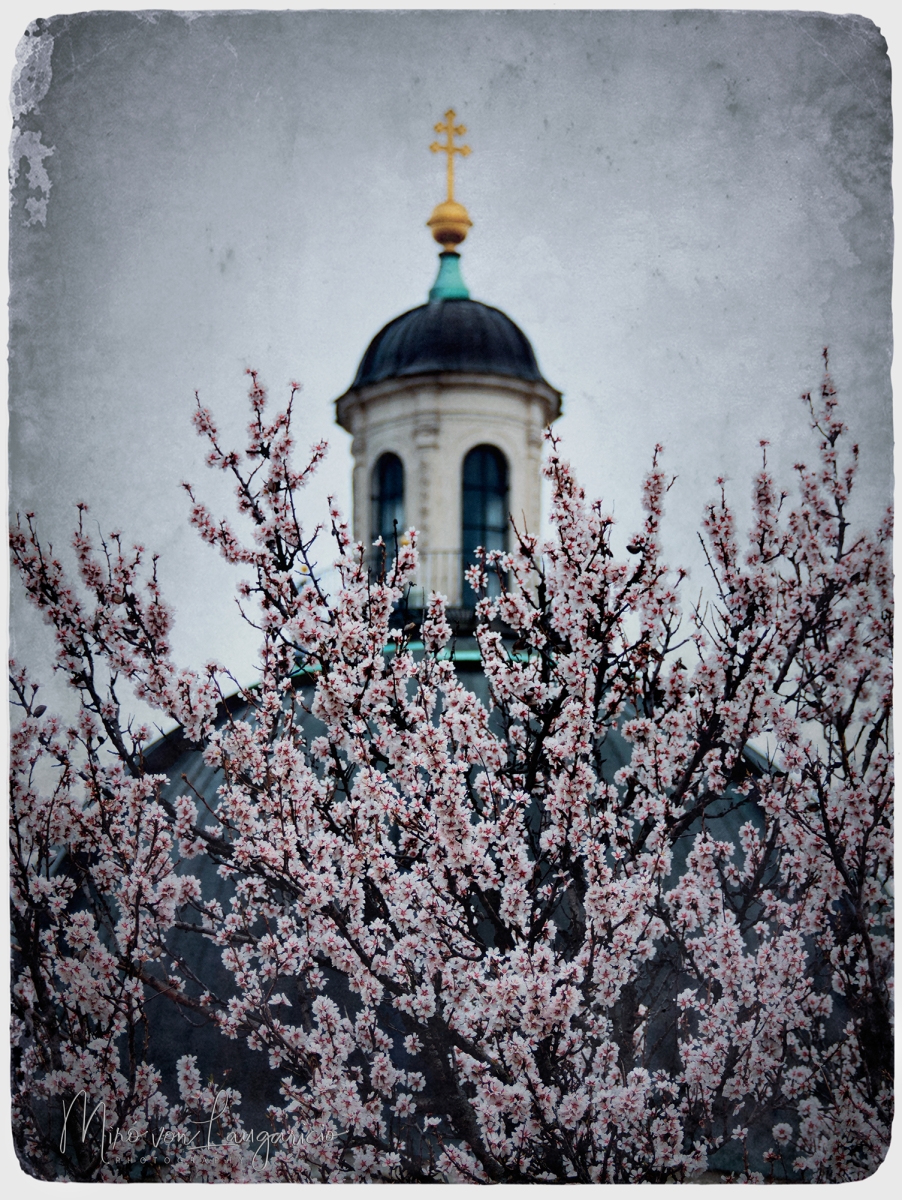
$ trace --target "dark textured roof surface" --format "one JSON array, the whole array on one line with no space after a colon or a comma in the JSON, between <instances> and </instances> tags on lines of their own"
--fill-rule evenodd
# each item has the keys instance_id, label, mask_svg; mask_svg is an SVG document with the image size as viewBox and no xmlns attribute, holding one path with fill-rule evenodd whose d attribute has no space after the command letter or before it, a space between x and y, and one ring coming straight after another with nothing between
<instances>
[{"instance_id":1,"label":"dark textured roof surface","mask_svg":"<svg viewBox=\"0 0 902 1200\"><path fill-rule=\"evenodd\" d=\"M374 338L363 358L352 386L357 388L384 380L412 375L453 371L492 374L543 382L531 345L520 329L500 310L469 299L442 299L413 309L389 322Z\"/></svg>"}]
</instances>

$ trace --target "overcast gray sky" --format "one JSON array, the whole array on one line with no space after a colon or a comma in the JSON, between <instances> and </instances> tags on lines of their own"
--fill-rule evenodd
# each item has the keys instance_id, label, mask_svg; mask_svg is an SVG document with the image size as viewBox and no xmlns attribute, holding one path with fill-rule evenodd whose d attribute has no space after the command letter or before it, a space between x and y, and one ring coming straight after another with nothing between
<instances>
[{"instance_id":1,"label":"overcast gray sky","mask_svg":"<svg viewBox=\"0 0 902 1200\"><path fill-rule=\"evenodd\" d=\"M292 377L304 381L300 444L328 436L332 454L305 504L313 525L331 491L350 509L350 438L333 424L333 400L348 386L368 342L387 320L425 300L437 262L425 221L443 194L443 165L428 150L434 124L453 105L474 153L458 167L458 193L475 223L463 250L463 273L474 297L505 310L530 337L547 380L565 393L559 433L583 483L622 520L621 545L638 522L638 487L657 440L679 482L669 496L668 551L693 567L693 588L703 585L693 535L718 473L744 509L763 436L772 440L772 464L785 478L809 445L800 392L819 383L825 346L862 454L861 515L870 521L892 494L890 65L880 31L866 18L777 12L477 12L96 14L51 19L35 31L18 85L11 237L11 507L36 510L45 538L65 544L81 498L99 523L162 552L161 576L177 612L175 650L186 664L217 657L253 678L256 635L244 632L232 602L229 572L187 527L183 478L221 507L223 494L189 425L195 388L236 440L245 422L246 366L255 366L280 402ZM45 632L21 613L13 593L14 652L31 658Z\"/></svg>"}]
</instances>

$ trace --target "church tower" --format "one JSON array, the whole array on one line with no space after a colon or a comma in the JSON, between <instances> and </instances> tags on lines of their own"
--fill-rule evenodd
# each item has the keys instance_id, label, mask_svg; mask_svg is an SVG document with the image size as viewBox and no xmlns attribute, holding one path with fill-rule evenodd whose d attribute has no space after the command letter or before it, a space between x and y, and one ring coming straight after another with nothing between
<instances>
[{"instance_id":1,"label":"church tower","mask_svg":"<svg viewBox=\"0 0 902 1200\"><path fill-rule=\"evenodd\" d=\"M472 610L477 599L463 572L476 561L475 549L509 549L509 513L519 527L538 533L540 522L542 431L561 414L561 394L543 379L527 337L502 311L472 299L462 277L458 248L472 224L464 206L454 200L454 158L471 150L454 142L466 132L451 109L434 129L446 139L432 144L431 150L447 154L447 199L436 207L428 224L441 248L437 278L426 303L390 321L371 341L350 388L336 400L337 422L353 435L353 536L368 546L380 535L391 553L395 533L413 526L418 532L420 605L431 590L445 594L452 608Z\"/></svg>"}]
</instances>

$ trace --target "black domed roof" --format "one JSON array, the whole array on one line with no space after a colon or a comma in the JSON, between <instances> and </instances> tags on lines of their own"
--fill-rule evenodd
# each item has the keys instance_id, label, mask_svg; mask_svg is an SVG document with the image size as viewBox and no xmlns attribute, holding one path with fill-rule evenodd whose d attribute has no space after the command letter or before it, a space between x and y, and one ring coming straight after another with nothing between
<instances>
[{"instance_id":1,"label":"black domed roof","mask_svg":"<svg viewBox=\"0 0 902 1200\"><path fill-rule=\"evenodd\" d=\"M446 297L415 308L390 321L373 339L360 364L352 389L389 379L426 373L467 372L505 376L533 382L543 382L532 347L523 332L500 310L470 299Z\"/></svg>"}]
</instances>

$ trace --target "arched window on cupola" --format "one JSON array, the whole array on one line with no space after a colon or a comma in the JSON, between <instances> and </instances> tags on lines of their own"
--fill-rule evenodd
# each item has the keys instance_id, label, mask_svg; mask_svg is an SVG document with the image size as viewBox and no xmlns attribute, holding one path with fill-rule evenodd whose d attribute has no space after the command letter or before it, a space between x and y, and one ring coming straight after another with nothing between
<instances>
[{"instance_id":1,"label":"arched window on cupola","mask_svg":"<svg viewBox=\"0 0 902 1200\"><path fill-rule=\"evenodd\" d=\"M476 549L481 546L486 550L503 550L507 549L508 505L508 466L504 456L497 448L487 445L480 445L471 450L464 460L462 478L462 568L464 572L477 562ZM475 605L476 595L464 575L462 587L463 604L467 607ZM497 595L501 589L497 573L489 572L488 577L488 595Z\"/></svg>"},{"instance_id":2,"label":"arched window on cupola","mask_svg":"<svg viewBox=\"0 0 902 1200\"><path fill-rule=\"evenodd\" d=\"M386 546L386 555L389 562L394 556L396 527L399 538L404 530L404 470L402 462L396 454L388 452L381 455L373 468L371 482L371 541L381 536Z\"/></svg>"}]
</instances>

